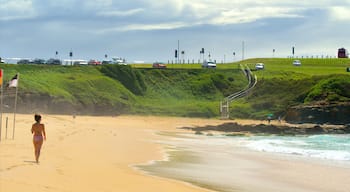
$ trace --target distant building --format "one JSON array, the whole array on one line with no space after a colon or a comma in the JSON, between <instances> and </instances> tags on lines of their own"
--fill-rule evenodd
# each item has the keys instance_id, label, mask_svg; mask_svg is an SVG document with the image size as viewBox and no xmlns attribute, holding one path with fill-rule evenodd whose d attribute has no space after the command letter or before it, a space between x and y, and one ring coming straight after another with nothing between
<instances>
[{"instance_id":1,"label":"distant building","mask_svg":"<svg viewBox=\"0 0 350 192\"><path fill-rule=\"evenodd\" d=\"M339 48L338 51L338 58L348 58L348 53L346 49L344 48Z\"/></svg>"}]
</instances>

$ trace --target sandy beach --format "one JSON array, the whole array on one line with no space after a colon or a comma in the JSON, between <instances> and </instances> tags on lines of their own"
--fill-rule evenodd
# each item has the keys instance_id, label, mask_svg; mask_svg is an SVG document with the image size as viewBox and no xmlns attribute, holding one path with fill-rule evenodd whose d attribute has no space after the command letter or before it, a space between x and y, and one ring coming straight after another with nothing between
<instances>
[{"instance_id":1,"label":"sandy beach","mask_svg":"<svg viewBox=\"0 0 350 192\"><path fill-rule=\"evenodd\" d=\"M217 125L226 121L211 119L199 119L168 117L150 117L134 116L100 117L79 116L75 118L71 116L49 115L43 114L43 122L46 127L47 139L44 143L39 165L34 162L34 154L30 129L33 122L33 115L17 115L15 138L12 141L12 126L10 122L9 127L8 137L6 141L4 126L2 132L2 139L0 143L0 192L31 191L59 192L64 191L139 191L179 191L183 192L210 191L193 185L180 180L170 179L148 175L134 167L134 165L146 164L151 161L164 159L166 155L165 146L156 141L167 138L156 133L160 131L173 132L186 132L176 128L192 126ZM240 191L262 191L262 189L269 189L276 192L280 188L285 188L289 191L350 191L350 169L341 167L331 166L283 158L270 158L266 155L241 150L237 152L238 157L232 157L232 161L237 161L236 168L233 176L238 178L234 181ZM258 173L251 172L259 169ZM247 188L246 185L253 186Z\"/></svg>"},{"instance_id":2,"label":"sandy beach","mask_svg":"<svg viewBox=\"0 0 350 192\"><path fill-rule=\"evenodd\" d=\"M167 118L145 117L83 117L79 116L74 119L70 116L44 115L42 123L46 125L47 139L43 146L39 166L35 163L32 140L32 136L30 131L33 121L33 115L17 115L15 138L12 141L12 125L9 119L8 140L4 140L5 134L4 126L2 133L3 138L0 144L0 192L35 191L86 191L186 191L191 192L207 190L192 186L183 182L148 176L133 168L132 165L143 163L153 160L162 160L165 154L161 146L151 141L157 137L153 130L169 130L182 125L176 118ZM185 120L186 125L191 120Z\"/></svg>"}]
</instances>

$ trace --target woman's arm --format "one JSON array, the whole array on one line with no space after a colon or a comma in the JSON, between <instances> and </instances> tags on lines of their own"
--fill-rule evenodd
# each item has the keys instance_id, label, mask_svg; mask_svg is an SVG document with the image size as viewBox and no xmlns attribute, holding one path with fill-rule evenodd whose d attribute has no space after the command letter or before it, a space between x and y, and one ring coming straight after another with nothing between
<instances>
[{"instance_id":1,"label":"woman's arm","mask_svg":"<svg viewBox=\"0 0 350 192\"><path fill-rule=\"evenodd\" d=\"M44 124L42 124L43 132L44 140L46 140L46 135L45 128Z\"/></svg>"}]
</instances>

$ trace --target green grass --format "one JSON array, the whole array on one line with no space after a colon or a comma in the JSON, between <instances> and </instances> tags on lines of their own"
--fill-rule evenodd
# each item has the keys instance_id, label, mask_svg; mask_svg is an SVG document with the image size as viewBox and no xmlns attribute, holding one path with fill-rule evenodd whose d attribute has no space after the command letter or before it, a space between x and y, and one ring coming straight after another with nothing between
<instances>
[{"instance_id":1,"label":"green grass","mask_svg":"<svg viewBox=\"0 0 350 192\"><path fill-rule=\"evenodd\" d=\"M301 66L293 66L292 62L296 59L285 59L278 58L274 59L252 59L246 60L240 63L249 65L251 69L255 69L255 64L260 62L265 64L265 70L255 71L259 78L272 78L277 77L288 78L288 77L300 79L306 76L314 76L334 74L348 74L345 68L350 66L350 59L298 59L302 62Z\"/></svg>"},{"instance_id":2,"label":"green grass","mask_svg":"<svg viewBox=\"0 0 350 192\"><path fill-rule=\"evenodd\" d=\"M153 69L151 64L136 64L128 66L111 65L103 66L59 66L37 65L16 65L0 64L1 68L4 69L4 79L9 81L16 73L20 73L20 89L21 102L28 103L35 102L35 98L48 97L55 105L69 104L81 113L92 114L117 114L121 113L136 114L166 115L196 117L219 117L219 103L225 97L244 88L248 82L239 68L239 64L248 64L253 70L256 63L261 62L265 64L265 70L253 71L258 77L258 84L248 97L233 102L230 106L231 118L250 118L263 119L267 114L272 113L278 115L282 114L290 107L298 105L307 105L317 102L350 102L350 73L345 72L350 63L350 59L301 59L302 65L298 67L292 65L293 59L272 58L263 58L261 59L250 59L239 62L227 64L217 64L217 69L202 69L200 64L169 64L166 69Z\"/></svg>"}]
</instances>

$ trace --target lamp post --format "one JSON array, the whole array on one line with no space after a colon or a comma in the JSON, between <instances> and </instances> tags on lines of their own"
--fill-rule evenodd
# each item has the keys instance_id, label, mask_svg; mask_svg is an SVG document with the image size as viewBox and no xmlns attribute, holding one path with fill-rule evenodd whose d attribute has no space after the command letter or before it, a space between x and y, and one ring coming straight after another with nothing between
<instances>
[{"instance_id":1,"label":"lamp post","mask_svg":"<svg viewBox=\"0 0 350 192\"><path fill-rule=\"evenodd\" d=\"M72 60L73 54L72 49L69 54L70 58L71 65L73 65Z\"/></svg>"}]
</instances>

